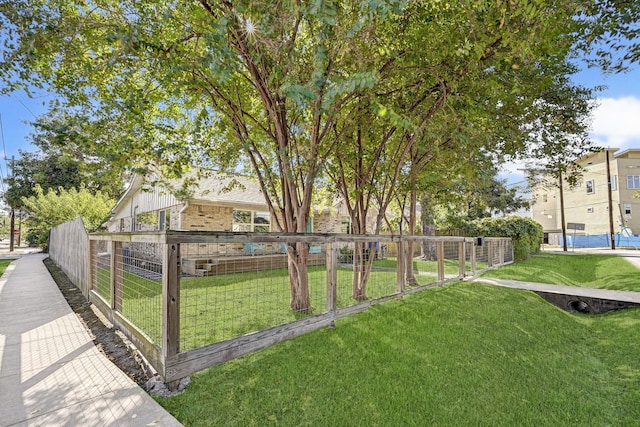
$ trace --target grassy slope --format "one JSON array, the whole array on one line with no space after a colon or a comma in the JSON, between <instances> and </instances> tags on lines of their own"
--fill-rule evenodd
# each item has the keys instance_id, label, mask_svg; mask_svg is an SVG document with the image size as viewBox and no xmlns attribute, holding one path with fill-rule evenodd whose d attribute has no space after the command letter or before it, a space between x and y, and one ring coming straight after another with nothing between
<instances>
[{"instance_id":1,"label":"grassy slope","mask_svg":"<svg viewBox=\"0 0 640 427\"><path fill-rule=\"evenodd\" d=\"M611 255L579 254L554 254L544 253L532 257L526 261L502 267L485 273L482 277L487 277L544 283L616 290L640 291L639 271L636 267L619 256Z\"/></svg>"},{"instance_id":2,"label":"grassy slope","mask_svg":"<svg viewBox=\"0 0 640 427\"><path fill-rule=\"evenodd\" d=\"M640 417L640 358L636 357L640 310L632 309L596 317L567 313L547 303L532 293L468 283L456 283L413 295L405 299L376 306L364 313L339 321L337 329L323 329L194 375L192 384L183 395L158 401L186 425L505 425L634 425Z\"/></svg>"}]
</instances>

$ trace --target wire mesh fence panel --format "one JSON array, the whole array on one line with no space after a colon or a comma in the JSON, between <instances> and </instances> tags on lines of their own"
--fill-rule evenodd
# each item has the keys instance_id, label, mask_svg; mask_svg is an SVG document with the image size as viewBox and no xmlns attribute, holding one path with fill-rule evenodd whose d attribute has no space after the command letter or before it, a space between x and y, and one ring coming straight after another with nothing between
<instances>
[{"instance_id":1,"label":"wire mesh fence panel","mask_svg":"<svg viewBox=\"0 0 640 427\"><path fill-rule=\"evenodd\" d=\"M93 266L92 271L92 289L99 295L109 303L111 303L111 255L110 241L93 241L91 248L91 265Z\"/></svg>"},{"instance_id":2,"label":"wire mesh fence panel","mask_svg":"<svg viewBox=\"0 0 640 427\"><path fill-rule=\"evenodd\" d=\"M116 309L151 339L155 343L162 343L162 255L163 245L154 243L127 243L122 246L121 251L122 256L116 258L116 299L115 303Z\"/></svg>"},{"instance_id":3,"label":"wire mesh fence panel","mask_svg":"<svg viewBox=\"0 0 640 427\"><path fill-rule=\"evenodd\" d=\"M434 283L438 281L438 273L437 246L435 241L430 239L422 239L413 241L414 251L408 251L413 253L413 258L411 261L411 270L407 270L406 274L408 279L407 286L416 285L422 286ZM418 248L418 253L414 250ZM411 282L415 279L415 283Z\"/></svg>"},{"instance_id":4,"label":"wire mesh fence panel","mask_svg":"<svg viewBox=\"0 0 640 427\"><path fill-rule=\"evenodd\" d=\"M483 241L482 245L475 246L476 260L476 266L477 270L482 270L487 268L489 259L488 254L488 245L486 241Z\"/></svg>"},{"instance_id":5,"label":"wire mesh fence panel","mask_svg":"<svg viewBox=\"0 0 640 427\"><path fill-rule=\"evenodd\" d=\"M369 241L371 242L340 242L335 244L339 246L338 262L337 307L341 308L357 304L368 299L373 299L397 293L397 248L395 243Z\"/></svg>"},{"instance_id":6,"label":"wire mesh fence panel","mask_svg":"<svg viewBox=\"0 0 640 427\"><path fill-rule=\"evenodd\" d=\"M180 351L184 351L293 321L303 316L323 312L326 306L326 270L324 266L325 248L321 245L310 245L306 266L308 274L300 281L297 274L289 275L289 251L294 249L278 242L248 242L199 245L192 244L182 245L181 250L183 273L180 290L181 330ZM302 295L300 300L305 309L296 312L292 306L292 288L299 289Z\"/></svg>"},{"instance_id":7,"label":"wire mesh fence panel","mask_svg":"<svg viewBox=\"0 0 640 427\"><path fill-rule=\"evenodd\" d=\"M479 270L485 268L489 265L489 254L488 250L489 246L486 241L481 245L475 247L476 253L476 261Z\"/></svg>"},{"instance_id":8,"label":"wire mesh fence panel","mask_svg":"<svg viewBox=\"0 0 640 427\"><path fill-rule=\"evenodd\" d=\"M513 244L512 240L508 239L503 239L504 245L504 262L507 263L514 262L514 251Z\"/></svg>"},{"instance_id":9,"label":"wire mesh fence panel","mask_svg":"<svg viewBox=\"0 0 640 427\"><path fill-rule=\"evenodd\" d=\"M460 250L460 246L458 241L445 241L443 246L444 248L444 267L445 269L444 274L446 279L449 279L457 277L460 275L460 267L459 260Z\"/></svg>"}]
</instances>

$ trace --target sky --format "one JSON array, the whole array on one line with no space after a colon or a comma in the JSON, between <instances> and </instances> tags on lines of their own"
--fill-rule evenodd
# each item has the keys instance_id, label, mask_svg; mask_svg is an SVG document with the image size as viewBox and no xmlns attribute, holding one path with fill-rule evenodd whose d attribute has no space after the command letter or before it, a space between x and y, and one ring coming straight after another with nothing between
<instances>
[{"instance_id":1,"label":"sky","mask_svg":"<svg viewBox=\"0 0 640 427\"><path fill-rule=\"evenodd\" d=\"M591 139L601 147L618 148L622 151L631 148L640 148L640 66L637 65L627 73L605 76L597 69L585 69L574 77L575 82L587 87L606 85L605 90L598 93L598 105L594 115L591 133ZM18 150L35 151L36 147L30 144L28 136L32 130L28 122L47 112L47 103L53 99L51 95L41 91L33 94L30 99L25 92L17 92L10 95L0 95L0 113L2 128L2 150L5 161L0 161L0 179L7 176L7 167L12 156L19 157ZM500 175L511 184L516 184L525 180L520 164L507 164Z\"/></svg>"},{"instance_id":2,"label":"sky","mask_svg":"<svg viewBox=\"0 0 640 427\"><path fill-rule=\"evenodd\" d=\"M631 148L640 148L640 65L636 65L626 73L607 75L603 75L599 69L593 68L585 68L573 77L574 82L586 87L607 86L604 90L597 93L597 106L593 115L590 138L598 146L609 148L619 148L618 153ZM524 183L524 172L520 169L524 166L515 162L504 166L501 176L512 184Z\"/></svg>"}]
</instances>

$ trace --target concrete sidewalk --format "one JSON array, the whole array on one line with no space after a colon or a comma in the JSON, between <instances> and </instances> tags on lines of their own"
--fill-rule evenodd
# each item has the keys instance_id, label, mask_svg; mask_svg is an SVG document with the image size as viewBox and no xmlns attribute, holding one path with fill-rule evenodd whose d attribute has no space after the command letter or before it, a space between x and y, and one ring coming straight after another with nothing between
<instances>
[{"instance_id":1,"label":"concrete sidewalk","mask_svg":"<svg viewBox=\"0 0 640 427\"><path fill-rule=\"evenodd\" d=\"M640 304L640 292L612 290L580 287L528 282L480 277L472 280L474 282L504 287L556 294L571 295L578 297L598 298L600 299Z\"/></svg>"},{"instance_id":2,"label":"concrete sidewalk","mask_svg":"<svg viewBox=\"0 0 640 427\"><path fill-rule=\"evenodd\" d=\"M181 426L178 422L96 348L85 328L65 300L42 261L46 256L41 254L23 255L11 264L0 280L0 426Z\"/></svg>"}]
</instances>

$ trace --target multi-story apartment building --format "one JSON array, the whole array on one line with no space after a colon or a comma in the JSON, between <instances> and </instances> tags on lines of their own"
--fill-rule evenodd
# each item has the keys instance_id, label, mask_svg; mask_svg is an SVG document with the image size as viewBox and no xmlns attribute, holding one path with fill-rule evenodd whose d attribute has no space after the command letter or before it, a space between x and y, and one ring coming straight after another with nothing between
<instances>
[{"instance_id":1,"label":"multi-story apartment building","mask_svg":"<svg viewBox=\"0 0 640 427\"><path fill-rule=\"evenodd\" d=\"M602 235L610 233L609 190L611 193L614 233L640 233L640 198L633 198L640 189L640 149L631 149L616 153L619 149L607 149L589 155L576 161L583 169L580 178L575 186L570 186L565 182L563 186L565 223L584 224L584 230L567 230L568 235ZM561 213L560 194L558 186L538 185L532 192L532 218L543 226L545 241L551 244L561 244ZM607 151L608 151L611 185L610 190L607 180Z\"/></svg>"}]
</instances>

